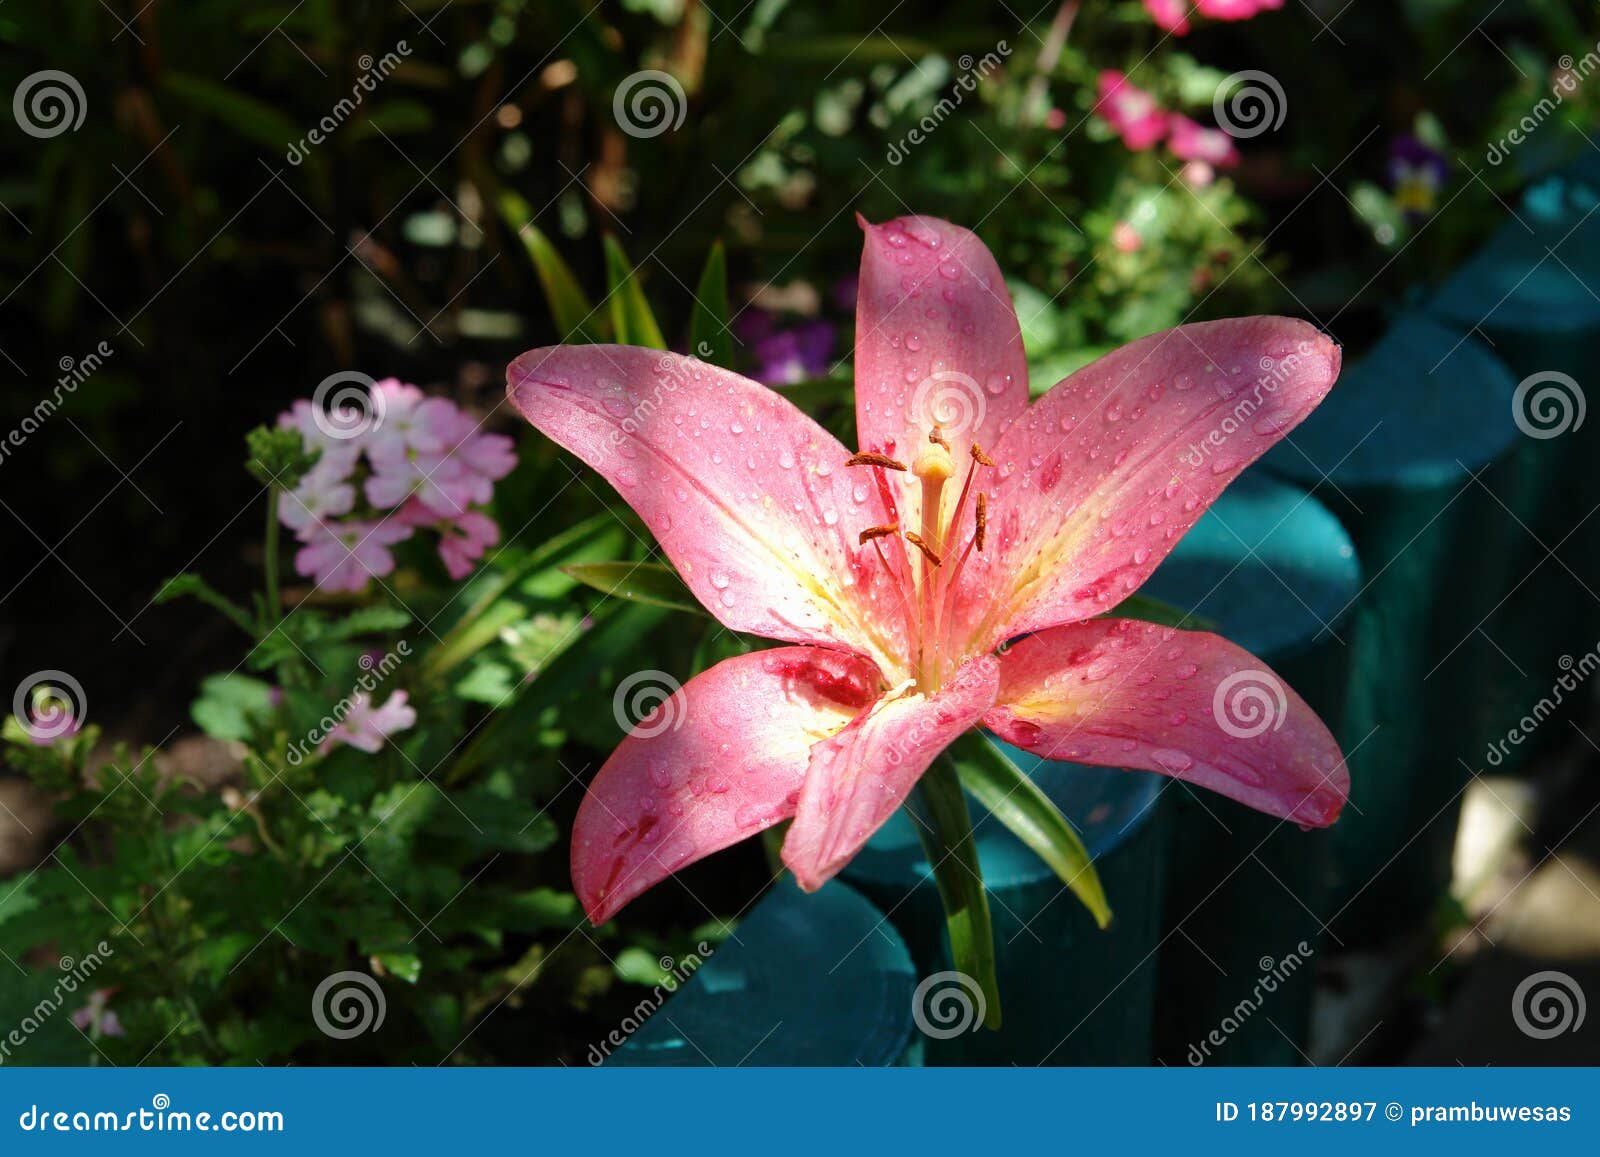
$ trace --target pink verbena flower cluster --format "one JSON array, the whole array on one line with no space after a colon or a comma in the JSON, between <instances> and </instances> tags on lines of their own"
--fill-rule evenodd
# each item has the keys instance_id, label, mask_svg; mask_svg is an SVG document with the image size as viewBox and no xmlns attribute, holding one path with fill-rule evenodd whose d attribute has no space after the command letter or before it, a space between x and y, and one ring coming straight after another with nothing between
<instances>
[{"instance_id":1,"label":"pink verbena flower cluster","mask_svg":"<svg viewBox=\"0 0 1600 1157\"><path fill-rule=\"evenodd\" d=\"M499 536L498 524L479 508L490 501L494 484L517 464L510 437L478 431L476 421L447 399L426 396L418 387L391 378L373 384L365 409L345 404L330 412L304 399L278 418L280 426L298 428L308 451L320 452L315 465L281 501L278 516L302 544L295 557L295 569L326 591L361 592L372 578L391 574L396 564L390 548L424 528L439 534L438 553L452 579L464 578Z\"/></svg>"},{"instance_id":2,"label":"pink verbena flower cluster","mask_svg":"<svg viewBox=\"0 0 1600 1157\"><path fill-rule=\"evenodd\" d=\"M1123 72L1106 69L1099 74L1097 111L1130 150L1144 151L1164 141L1174 156L1185 161L1209 166L1232 167L1239 162L1239 154L1230 137L1219 129L1208 128L1181 114L1164 110L1154 96L1132 84Z\"/></svg>"},{"instance_id":3,"label":"pink verbena flower cluster","mask_svg":"<svg viewBox=\"0 0 1600 1157\"><path fill-rule=\"evenodd\" d=\"M1190 30L1189 15L1195 15L1222 21L1240 21L1249 19L1261 12L1282 8L1285 0L1144 0L1144 6L1154 22L1163 29L1180 36L1187 34Z\"/></svg>"}]
</instances>

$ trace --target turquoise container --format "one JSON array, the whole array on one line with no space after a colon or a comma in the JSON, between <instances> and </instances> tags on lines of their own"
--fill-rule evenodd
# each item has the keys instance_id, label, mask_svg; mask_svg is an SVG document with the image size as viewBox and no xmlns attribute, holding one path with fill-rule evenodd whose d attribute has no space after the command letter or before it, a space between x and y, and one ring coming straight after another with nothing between
<instances>
[{"instance_id":1,"label":"turquoise container","mask_svg":"<svg viewBox=\"0 0 1600 1157\"><path fill-rule=\"evenodd\" d=\"M1004 1023L1000 1030L976 1029L949 1037L935 1020L936 1035L925 1037L927 1063L942 1065L1143 1065L1153 1060L1153 1016L1167 830L1165 810L1157 806L1161 776L1043 760L1008 745L1002 745L1075 825L1095 862L1115 917L1109 929L1101 932L1085 909L1038 857L968 796L994 926ZM952 969L943 911L911 819L901 809L846 869L846 878L885 910L907 943L923 978Z\"/></svg>"},{"instance_id":2,"label":"turquoise container","mask_svg":"<svg viewBox=\"0 0 1600 1157\"><path fill-rule=\"evenodd\" d=\"M1334 391L1306 422L1263 459L1263 466L1308 488L1337 514L1356 546L1366 576L1343 636L1349 645L1350 680L1340 737L1352 776L1351 804L1331 831L1334 874L1332 932L1346 946L1369 944L1420 928L1447 887L1461 795L1471 768L1482 767L1484 736L1497 725L1490 704L1514 701L1521 692L1505 690L1515 672L1499 649L1519 645L1494 628L1513 578L1512 546L1523 532L1500 504L1523 462L1516 456L1523 439L1508 416L1516 379L1481 341L1424 316L1400 319L1373 349L1346 370Z\"/></svg>"},{"instance_id":3,"label":"turquoise container","mask_svg":"<svg viewBox=\"0 0 1600 1157\"><path fill-rule=\"evenodd\" d=\"M643 1025L623 1024L616 1030L625 1043L598 1042L590 1063L638 1067L736 1067L742 1065L862 1066L877 1067L918 1063L921 1043L914 1031L913 998L917 980L906 945L877 909L852 889L836 882L806 896L787 877L764 898L723 944L714 949L675 992L644 993L636 1017ZM683 973L686 956L673 963Z\"/></svg>"},{"instance_id":4,"label":"turquoise container","mask_svg":"<svg viewBox=\"0 0 1600 1157\"><path fill-rule=\"evenodd\" d=\"M1330 886L1330 831L1306 831L1213 794L1175 782L1164 790L1173 802L1175 825L1165 907L1156 1011L1158 1057L1164 1064L1297 1065L1304 1058ZM1337 731L1344 707L1350 656L1347 624L1363 578L1354 545L1338 518L1303 489L1253 470L1236 481L1177 545L1143 591L1214 624L1216 631L1262 659ZM1263 977L1270 977L1271 995L1240 1018L1241 1001L1255 1001Z\"/></svg>"}]
</instances>

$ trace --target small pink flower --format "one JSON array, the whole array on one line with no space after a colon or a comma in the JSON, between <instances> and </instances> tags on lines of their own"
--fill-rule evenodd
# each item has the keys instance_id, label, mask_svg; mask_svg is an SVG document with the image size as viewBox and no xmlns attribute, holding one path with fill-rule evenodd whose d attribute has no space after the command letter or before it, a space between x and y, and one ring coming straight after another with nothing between
<instances>
[{"instance_id":1,"label":"small pink flower","mask_svg":"<svg viewBox=\"0 0 1600 1157\"><path fill-rule=\"evenodd\" d=\"M347 744L370 754L378 753L389 736L414 726L417 718L415 709L408 705L408 694L404 691L395 691L380 708L373 709L368 693L359 692L352 697L349 710L338 724L327 736L322 745L324 749L337 743Z\"/></svg>"},{"instance_id":2,"label":"small pink flower","mask_svg":"<svg viewBox=\"0 0 1600 1157\"><path fill-rule=\"evenodd\" d=\"M1197 160L1185 162L1180 174L1182 180L1193 188L1200 189L1209 186L1215 179L1215 170L1208 162Z\"/></svg>"},{"instance_id":3,"label":"small pink flower","mask_svg":"<svg viewBox=\"0 0 1600 1157\"><path fill-rule=\"evenodd\" d=\"M1107 69L1099 74L1098 86L1099 96L1096 109L1129 148L1135 151L1147 150L1163 139L1168 130L1167 117L1153 96L1130 83L1122 72Z\"/></svg>"},{"instance_id":4,"label":"small pink flower","mask_svg":"<svg viewBox=\"0 0 1600 1157\"><path fill-rule=\"evenodd\" d=\"M90 994L89 1003L71 1014L72 1023L79 1029L101 1037L121 1037L125 1035L125 1031L116 1013L106 1007L116 990L111 988L97 990Z\"/></svg>"},{"instance_id":5,"label":"small pink flower","mask_svg":"<svg viewBox=\"0 0 1600 1157\"><path fill-rule=\"evenodd\" d=\"M1060 132L1067 125L1067 114L1060 107L1051 107L1046 114L1044 122L1046 129L1053 132Z\"/></svg>"},{"instance_id":6,"label":"small pink flower","mask_svg":"<svg viewBox=\"0 0 1600 1157\"><path fill-rule=\"evenodd\" d=\"M1206 127L1181 114L1174 113L1168 118L1169 134L1168 146L1176 157L1188 161L1202 161L1217 167L1235 167L1239 161L1239 154L1231 137L1220 130Z\"/></svg>"},{"instance_id":7,"label":"small pink flower","mask_svg":"<svg viewBox=\"0 0 1600 1157\"><path fill-rule=\"evenodd\" d=\"M1252 18L1260 12L1282 8L1285 0L1196 0L1196 9L1198 13L1211 19L1226 21L1240 21Z\"/></svg>"},{"instance_id":8,"label":"small pink flower","mask_svg":"<svg viewBox=\"0 0 1600 1157\"><path fill-rule=\"evenodd\" d=\"M1144 0L1144 6L1153 21L1162 29L1180 36L1185 35L1190 31L1190 24L1187 18L1191 7L1188 0Z\"/></svg>"},{"instance_id":9,"label":"small pink flower","mask_svg":"<svg viewBox=\"0 0 1600 1157\"><path fill-rule=\"evenodd\" d=\"M1142 238L1134 227L1126 221L1116 223L1111 234L1113 245L1120 253L1134 253L1142 247Z\"/></svg>"},{"instance_id":10,"label":"small pink flower","mask_svg":"<svg viewBox=\"0 0 1600 1157\"><path fill-rule=\"evenodd\" d=\"M310 527L302 537L306 544L295 555L295 566L298 573L314 578L317 587L332 592L345 591L355 593L364 590L372 577L382 577L394 571L395 561L389 547L411 536L412 528L396 520L388 519L377 522L354 520L339 524L319 522Z\"/></svg>"},{"instance_id":11,"label":"small pink flower","mask_svg":"<svg viewBox=\"0 0 1600 1157\"><path fill-rule=\"evenodd\" d=\"M439 551L442 560L452 579L460 580L471 572L488 547L495 545L499 541L500 533L498 526L493 519L479 511L469 511L442 528Z\"/></svg>"},{"instance_id":12,"label":"small pink flower","mask_svg":"<svg viewBox=\"0 0 1600 1157\"><path fill-rule=\"evenodd\" d=\"M355 489L349 482L350 466L338 459L324 456L303 478L295 489L285 494L279 506L279 521L303 537L319 522L347 514L352 510L356 495Z\"/></svg>"}]
</instances>

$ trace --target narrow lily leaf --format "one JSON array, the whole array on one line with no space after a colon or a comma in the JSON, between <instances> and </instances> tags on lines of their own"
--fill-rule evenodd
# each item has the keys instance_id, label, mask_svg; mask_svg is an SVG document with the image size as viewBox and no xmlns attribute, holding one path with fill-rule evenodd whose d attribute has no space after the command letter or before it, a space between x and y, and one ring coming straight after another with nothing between
<instances>
[{"instance_id":1,"label":"narrow lily leaf","mask_svg":"<svg viewBox=\"0 0 1600 1157\"><path fill-rule=\"evenodd\" d=\"M957 969L977 983L984 997L984 1026L998 1030L1002 1021L991 916L966 803L957 772L944 755L920 779L917 790L925 815L914 817L916 829L933 872L946 917L953 961Z\"/></svg>"},{"instance_id":2,"label":"narrow lily leaf","mask_svg":"<svg viewBox=\"0 0 1600 1157\"><path fill-rule=\"evenodd\" d=\"M1170 627L1202 631L1218 631L1218 625L1215 621L1183 610L1176 606L1146 595L1134 594L1125 599L1109 612L1106 617L1134 619Z\"/></svg>"},{"instance_id":3,"label":"narrow lily leaf","mask_svg":"<svg viewBox=\"0 0 1600 1157\"><path fill-rule=\"evenodd\" d=\"M669 609L705 613L675 570L663 564L609 561L574 564L561 567L562 573L603 593L626 600Z\"/></svg>"},{"instance_id":4,"label":"narrow lily leaf","mask_svg":"<svg viewBox=\"0 0 1600 1157\"><path fill-rule=\"evenodd\" d=\"M733 353L731 332L729 328L729 304L725 250L719 239L712 247L700 278L691 320L690 338L693 355L720 367L731 369Z\"/></svg>"},{"instance_id":5,"label":"narrow lily leaf","mask_svg":"<svg viewBox=\"0 0 1600 1157\"><path fill-rule=\"evenodd\" d=\"M527 201L514 191L502 191L497 199L498 210L506 224L517 232L533 263L557 328L564 342L594 342L597 338L592 322L595 312L571 270L547 237L532 222L532 211Z\"/></svg>"},{"instance_id":6,"label":"narrow lily leaf","mask_svg":"<svg viewBox=\"0 0 1600 1157\"><path fill-rule=\"evenodd\" d=\"M1038 854L1087 907L1101 929L1108 927L1112 914L1094 864L1076 831L1051 800L1000 749L981 733L969 730L948 751L957 768L962 785L1008 829Z\"/></svg>"},{"instance_id":7,"label":"narrow lily leaf","mask_svg":"<svg viewBox=\"0 0 1600 1157\"><path fill-rule=\"evenodd\" d=\"M667 345L646 299L641 286L620 244L614 237L608 235L603 239L608 280L608 303L614 333L617 343L666 350Z\"/></svg>"}]
</instances>

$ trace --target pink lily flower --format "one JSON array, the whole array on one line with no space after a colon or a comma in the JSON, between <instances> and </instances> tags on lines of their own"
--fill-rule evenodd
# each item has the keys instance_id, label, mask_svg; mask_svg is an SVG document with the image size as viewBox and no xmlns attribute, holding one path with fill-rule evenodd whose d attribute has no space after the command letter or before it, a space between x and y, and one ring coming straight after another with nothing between
<instances>
[{"instance_id":1,"label":"pink lily flower","mask_svg":"<svg viewBox=\"0 0 1600 1157\"><path fill-rule=\"evenodd\" d=\"M836 873L900 805L941 751L968 728L983 727L1040 756L1162 772L1308 827L1332 823L1349 791L1337 743L1311 710L1247 652L1217 636L1101 616L1136 589L1232 479L1307 415L1334 383L1339 347L1303 321L1264 317L1191 324L1133 342L1067 377L1031 407L1019 323L995 260L976 235L936 218L908 217L864 229L855 357L858 454L772 389L688 357L605 344L533 349L508 368L508 395L530 423L599 471L640 514L697 598L727 627L791 644L726 660L694 678L624 739L591 784L573 827L574 889L597 924L676 869L790 817L782 856L802 887L814 891ZM1265 726L1238 726L1228 694L1252 678L1269 691L1273 716ZM1269 373L1273 389L1239 421L1239 397Z\"/></svg>"},{"instance_id":2,"label":"pink lily flower","mask_svg":"<svg viewBox=\"0 0 1600 1157\"><path fill-rule=\"evenodd\" d=\"M1097 111L1120 137L1130 150L1141 151L1149 149L1165 137L1168 131L1167 116L1153 96L1132 84L1122 72L1107 69L1099 74Z\"/></svg>"},{"instance_id":3,"label":"pink lily flower","mask_svg":"<svg viewBox=\"0 0 1600 1157\"><path fill-rule=\"evenodd\" d=\"M1208 128L1181 114L1174 113L1169 116L1169 147L1174 155L1185 161L1200 161L1213 166L1226 168L1237 166L1240 158L1232 137L1219 129Z\"/></svg>"}]
</instances>

